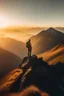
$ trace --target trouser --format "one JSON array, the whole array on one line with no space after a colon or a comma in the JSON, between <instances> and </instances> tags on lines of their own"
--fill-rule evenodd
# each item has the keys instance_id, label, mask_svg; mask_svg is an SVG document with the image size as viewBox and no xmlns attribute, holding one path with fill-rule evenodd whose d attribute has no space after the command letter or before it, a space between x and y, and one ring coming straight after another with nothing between
<instances>
[{"instance_id":1,"label":"trouser","mask_svg":"<svg viewBox=\"0 0 64 96\"><path fill-rule=\"evenodd\" d=\"M31 55L31 51L28 50L28 56L30 59Z\"/></svg>"}]
</instances>

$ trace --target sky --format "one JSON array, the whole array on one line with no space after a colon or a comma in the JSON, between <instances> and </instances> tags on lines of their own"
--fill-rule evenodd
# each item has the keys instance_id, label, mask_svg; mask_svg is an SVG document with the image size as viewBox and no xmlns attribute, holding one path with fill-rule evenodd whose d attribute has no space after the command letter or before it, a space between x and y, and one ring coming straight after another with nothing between
<instances>
[{"instance_id":1,"label":"sky","mask_svg":"<svg viewBox=\"0 0 64 96\"><path fill-rule=\"evenodd\" d=\"M58 26L63 27L64 25L64 0L0 0L0 27L13 26L31 26L35 27L33 26L40 27L50 27L48 26L52 27L56 27Z\"/></svg>"}]
</instances>

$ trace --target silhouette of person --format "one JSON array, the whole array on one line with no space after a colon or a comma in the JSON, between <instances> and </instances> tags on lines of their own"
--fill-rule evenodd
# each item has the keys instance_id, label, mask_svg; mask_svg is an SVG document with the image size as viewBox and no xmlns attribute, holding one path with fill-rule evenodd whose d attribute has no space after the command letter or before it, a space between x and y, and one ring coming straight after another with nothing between
<instances>
[{"instance_id":1,"label":"silhouette of person","mask_svg":"<svg viewBox=\"0 0 64 96\"><path fill-rule=\"evenodd\" d=\"M30 59L32 50L31 40L29 39L27 43L26 41L26 46L28 49L28 56Z\"/></svg>"}]
</instances>

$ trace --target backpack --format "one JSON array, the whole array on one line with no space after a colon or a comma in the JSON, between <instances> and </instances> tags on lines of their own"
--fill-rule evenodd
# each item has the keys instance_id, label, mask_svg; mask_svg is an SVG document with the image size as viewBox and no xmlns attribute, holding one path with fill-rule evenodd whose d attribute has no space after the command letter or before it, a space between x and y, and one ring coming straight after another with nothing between
<instances>
[{"instance_id":1,"label":"backpack","mask_svg":"<svg viewBox=\"0 0 64 96\"><path fill-rule=\"evenodd\" d=\"M29 45L29 42L26 42L26 46L28 49Z\"/></svg>"}]
</instances>

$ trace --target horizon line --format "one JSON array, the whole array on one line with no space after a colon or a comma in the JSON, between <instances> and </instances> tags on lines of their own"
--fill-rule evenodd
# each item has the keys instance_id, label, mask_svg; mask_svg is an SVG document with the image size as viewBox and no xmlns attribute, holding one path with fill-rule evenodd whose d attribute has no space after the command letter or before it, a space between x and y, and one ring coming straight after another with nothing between
<instances>
[{"instance_id":1,"label":"horizon line","mask_svg":"<svg viewBox=\"0 0 64 96\"><path fill-rule=\"evenodd\" d=\"M56 28L63 28L64 26L28 26L16 25L11 25L13 26L1 27L0 28L0 29L4 29L11 28L51 28L49 27Z\"/></svg>"}]
</instances>

